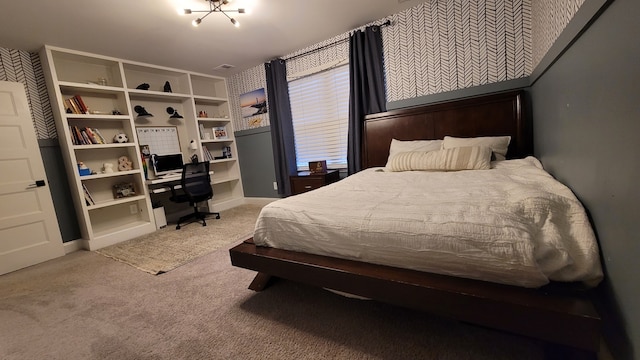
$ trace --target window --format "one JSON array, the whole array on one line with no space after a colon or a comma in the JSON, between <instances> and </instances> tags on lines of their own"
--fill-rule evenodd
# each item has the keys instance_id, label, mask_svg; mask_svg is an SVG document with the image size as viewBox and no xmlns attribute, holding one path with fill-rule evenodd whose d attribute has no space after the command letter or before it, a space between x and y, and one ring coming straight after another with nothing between
<instances>
[{"instance_id":1,"label":"window","mask_svg":"<svg viewBox=\"0 0 640 360\"><path fill-rule=\"evenodd\" d=\"M288 82L294 131L297 163L298 170L307 170L309 161L326 160L329 168L347 168L347 146L349 87L349 68L347 64Z\"/></svg>"}]
</instances>

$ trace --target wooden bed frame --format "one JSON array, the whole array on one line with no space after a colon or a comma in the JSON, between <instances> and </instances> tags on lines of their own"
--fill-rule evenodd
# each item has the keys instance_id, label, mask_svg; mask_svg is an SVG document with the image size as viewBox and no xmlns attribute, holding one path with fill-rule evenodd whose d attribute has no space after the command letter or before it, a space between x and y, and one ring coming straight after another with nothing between
<instances>
[{"instance_id":1,"label":"wooden bed frame","mask_svg":"<svg viewBox=\"0 0 640 360\"><path fill-rule=\"evenodd\" d=\"M258 246L249 239L229 250L233 265L259 272L249 288L256 291L264 290L274 278L282 278L340 291L384 302L450 317L462 321L546 341L547 356L554 357L560 353L563 358L596 358L600 343L601 320L589 298L591 292L568 290L565 284L551 284L540 289L530 289L367 263ZM512 135L508 157L517 158L532 154L531 126L528 122L524 106L524 92L516 91L478 97L413 108L396 110L367 116L364 126L362 168L386 165L391 140L441 139L446 135L462 137Z\"/></svg>"}]
</instances>

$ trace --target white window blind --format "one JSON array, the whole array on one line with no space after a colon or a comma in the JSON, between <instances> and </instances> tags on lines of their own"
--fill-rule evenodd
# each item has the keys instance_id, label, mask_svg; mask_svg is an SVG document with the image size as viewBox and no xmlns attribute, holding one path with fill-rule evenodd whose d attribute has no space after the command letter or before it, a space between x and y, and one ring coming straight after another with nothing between
<instances>
[{"instance_id":1,"label":"white window blind","mask_svg":"<svg viewBox=\"0 0 640 360\"><path fill-rule=\"evenodd\" d=\"M294 131L298 170L308 170L308 162L326 160L329 168L347 168L347 144L349 89L349 65L344 65L289 82L289 91Z\"/></svg>"}]
</instances>

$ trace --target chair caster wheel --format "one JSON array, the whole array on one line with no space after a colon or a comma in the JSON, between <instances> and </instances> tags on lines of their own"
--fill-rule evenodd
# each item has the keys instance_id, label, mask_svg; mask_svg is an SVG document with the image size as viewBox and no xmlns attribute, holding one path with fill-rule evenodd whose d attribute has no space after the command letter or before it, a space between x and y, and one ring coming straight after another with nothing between
<instances>
[{"instance_id":1,"label":"chair caster wheel","mask_svg":"<svg viewBox=\"0 0 640 360\"><path fill-rule=\"evenodd\" d=\"M176 227L176 231L177 230L181 229L180 225L177 225Z\"/></svg>"},{"instance_id":2,"label":"chair caster wheel","mask_svg":"<svg viewBox=\"0 0 640 360\"><path fill-rule=\"evenodd\" d=\"M204 222L202 226L207 226L206 222L205 224Z\"/></svg>"},{"instance_id":3,"label":"chair caster wheel","mask_svg":"<svg viewBox=\"0 0 640 360\"><path fill-rule=\"evenodd\" d=\"M216 215L215 219L216 217L216 219L220 219L220 215Z\"/></svg>"}]
</instances>

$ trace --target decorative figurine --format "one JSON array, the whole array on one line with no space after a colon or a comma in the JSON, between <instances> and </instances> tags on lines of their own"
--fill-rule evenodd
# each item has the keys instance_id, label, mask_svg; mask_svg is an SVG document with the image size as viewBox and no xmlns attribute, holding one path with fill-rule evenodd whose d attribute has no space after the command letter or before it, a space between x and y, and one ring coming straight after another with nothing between
<instances>
[{"instance_id":1,"label":"decorative figurine","mask_svg":"<svg viewBox=\"0 0 640 360\"><path fill-rule=\"evenodd\" d=\"M166 81L164 85L164 92L172 92L171 86L169 82L170 81Z\"/></svg>"},{"instance_id":2,"label":"decorative figurine","mask_svg":"<svg viewBox=\"0 0 640 360\"><path fill-rule=\"evenodd\" d=\"M90 169L81 161L80 160L77 164L77 165L79 171L79 175L82 176L90 175L92 173Z\"/></svg>"},{"instance_id":3,"label":"decorative figurine","mask_svg":"<svg viewBox=\"0 0 640 360\"><path fill-rule=\"evenodd\" d=\"M143 83L139 85L135 88L137 89L144 90L148 90L150 87L151 86L147 83Z\"/></svg>"},{"instance_id":4,"label":"decorative figurine","mask_svg":"<svg viewBox=\"0 0 640 360\"><path fill-rule=\"evenodd\" d=\"M118 170L121 171L128 171L133 169L132 162L127 156L122 156L118 158Z\"/></svg>"},{"instance_id":5,"label":"decorative figurine","mask_svg":"<svg viewBox=\"0 0 640 360\"><path fill-rule=\"evenodd\" d=\"M105 173L113 173L114 171L113 167L114 167L113 163L104 163L102 172Z\"/></svg>"}]
</instances>

